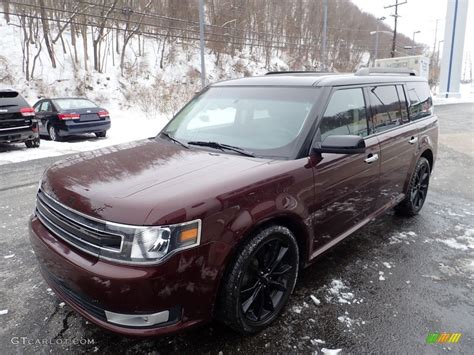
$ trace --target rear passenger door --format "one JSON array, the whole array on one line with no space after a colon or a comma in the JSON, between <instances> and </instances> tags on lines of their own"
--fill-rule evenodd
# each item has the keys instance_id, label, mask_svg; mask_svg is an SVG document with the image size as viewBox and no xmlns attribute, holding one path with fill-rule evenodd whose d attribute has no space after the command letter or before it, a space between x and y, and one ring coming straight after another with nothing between
<instances>
[{"instance_id":1,"label":"rear passenger door","mask_svg":"<svg viewBox=\"0 0 474 355\"><path fill-rule=\"evenodd\" d=\"M372 128L368 119L369 115L364 97L364 92L361 87L337 88L332 93L319 125L318 133L314 140L321 143L327 137L333 135L357 135L364 137L366 148L365 153L355 154L342 154L322 153L316 156L314 169L315 181L316 208L311 221L314 229L313 252L318 253L328 248L350 233L352 228L367 219L370 214L374 212L379 182L379 146L377 138L371 135Z\"/></svg>"},{"instance_id":2,"label":"rear passenger door","mask_svg":"<svg viewBox=\"0 0 474 355\"><path fill-rule=\"evenodd\" d=\"M380 182L379 195L377 198L377 209L383 208L400 200L403 195L406 183L415 164L418 140L418 132L417 125L409 121L408 112L405 93L403 85L399 84L382 85L372 86L366 88L369 98L375 135L379 142L381 151L380 172Z\"/></svg>"},{"instance_id":3,"label":"rear passenger door","mask_svg":"<svg viewBox=\"0 0 474 355\"><path fill-rule=\"evenodd\" d=\"M53 109L50 101L49 100L45 100L40 102L35 106L36 117L37 117L39 122L40 132L43 133L47 134L47 126L50 119L53 114Z\"/></svg>"}]
</instances>

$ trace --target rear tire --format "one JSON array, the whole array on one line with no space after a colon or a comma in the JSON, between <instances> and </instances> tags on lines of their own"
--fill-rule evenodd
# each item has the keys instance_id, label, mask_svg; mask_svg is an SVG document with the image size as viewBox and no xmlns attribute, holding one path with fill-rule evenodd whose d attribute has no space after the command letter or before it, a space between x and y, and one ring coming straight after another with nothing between
<instances>
[{"instance_id":1,"label":"rear tire","mask_svg":"<svg viewBox=\"0 0 474 355\"><path fill-rule=\"evenodd\" d=\"M106 133L108 132L104 131L101 131L103 132L95 132L96 137L99 138L104 138L106 137Z\"/></svg>"},{"instance_id":2,"label":"rear tire","mask_svg":"<svg viewBox=\"0 0 474 355\"><path fill-rule=\"evenodd\" d=\"M61 137L59 135L58 131L54 126L50 125L48 127L48 132L49 136L52 141L61 141Z\"/></svg>"},{"instance_id":3,"label":"rear tire","mask_svg":"<svg viewBox=\"0 0 474 355\"><path fill-rule=\"evenodd\" d=\"M420 212L426 199L429 185L430 172L430 165L427 159L422 156L418 161L415 167L414 172L410 181L405 199L398 204L395 208L395 212L399 215L409 217L414 216Z\"/></svg>"},{"instance_id":4,"label":"rear tire","mask_svg":"<svg viewBox=\"0 0 474 355\"><path fill-rule=\"evenodd\" d=\"M32 140L25 141L25 144L27 148L39 148L40 146L40 139L39 137Z\"/></svg>"},{"instance_id":5,"label":"rear tire","mask_svg":"<svg viewBox=\"0 0 474 355\"><path fill-rule=\"evenodd\" d=\"M279 316L287 302L294 288L298 274L299 260L298 245L294 236L289 229L281 226L273 225L260 231L249 239L240 249L236 257L228 267L222 282L216 309L216 318L233 329L244 334L254 334L264 329Z\"/></svg>"}]
</instances>

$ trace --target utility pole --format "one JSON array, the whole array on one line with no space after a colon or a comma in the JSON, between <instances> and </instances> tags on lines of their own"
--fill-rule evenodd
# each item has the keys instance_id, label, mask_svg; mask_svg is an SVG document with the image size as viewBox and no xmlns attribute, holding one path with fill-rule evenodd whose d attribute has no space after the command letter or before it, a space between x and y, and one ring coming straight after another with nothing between
<instances>
[{"instance_id":1,"label":"utility pole","mask_svg":"<svg viewBox=\"0 0 474 355\"><path fill-rule=\"evenodd\" d=\"M199 17L200 27L199 25L200 31L200 48L201 70L201 85L203 89L206 85L206 78L205 57L205 53L204 32L204 0L199 0Z\"/></svg>"},{"instance_id":2,"label":"utility pole","mask_svg":"<svg viewBox=\"0 0 474 355\"><path fill-rule=\"evenodd\" d=\"M326 55L327 47L327 18L328 4L328 0L323 0L323 37L322 42L321 57L321 61L322 69L323 71L327 70L327 53Z\"/></svg>"},{"instance_id":3,"label":"utility pole","mask_svg":"<svg viewBox=\"0 0 474 355\"><path fill-rule=\"evenodd\" d=\"M396 14L390 15L394 17L394 27L392 45L391 56L392 58L395 57L396 47L397 26L398 16L399 18L398 11L398 6L408 3L406 1L402 3L397 2L400 0L396 0L396 3L388 6L383 7L386 8L384 9L395 7L395 13Z\"/></svg>"}]
</instances>

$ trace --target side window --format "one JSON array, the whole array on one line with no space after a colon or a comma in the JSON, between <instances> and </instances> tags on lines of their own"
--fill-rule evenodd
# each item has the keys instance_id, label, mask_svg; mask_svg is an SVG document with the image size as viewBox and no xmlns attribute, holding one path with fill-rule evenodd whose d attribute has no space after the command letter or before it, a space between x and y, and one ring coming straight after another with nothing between
<instances>
[{"instance_id":1,"label":"side window","mask_svg":"<svg viewBox=\"0 0 474 355\"><path fill-rule=\"evenodd\" d=\"M406 82L409 105L409 112L411 120L416 120L428 116L432 115L432 100L430 91L427 83L421 82Z\"/></svg>"},{"instance_id":2,"label":"side window","mask_svg":"<svg viewBox=\"0 0 474 355\"><path fill-rule=\"evenodd\" d=\"M355 89L342 89L334 92L326 109L320 125L321 139L324 140L327 136L334 135L358 135L363 137L369 135L369 128L367 119L366 108L363 93L360 87Z\"/></svg>"},{"instance_id":3,"label":"side window","mask_svg":"<svg viewBox=\"0 0 474 355\"><path fill-rule=\"evenodd\" d=\"M51 106L49 102L48 101L44 101L36 108L37 112L50 112L51 110Z\"/></svg>"},{"instance_id":4,"label":"side window","mask_svg":"<svg viewBox=\"0 0 474 355\"><path fill-rule=\"evenodd\" d=\"M389 85L387 86L377 86L369 89L370 100L372 107L374 116L373 117L373 121L375 132L381 132L395 127L402 124L402 115L397 91L395 85Z\"/></svg>"},{"instance_id":5,"label":"side window","mask_svg":"<svg viewBox=\"0 0 474 355\"><path fill-rule=\"evenodd\" d=\"M35 112L40 112L41 107L43 103L44 102L38 102L40 103L36 103L33 108L34 108Z\"/></svg>"}]
</instances>

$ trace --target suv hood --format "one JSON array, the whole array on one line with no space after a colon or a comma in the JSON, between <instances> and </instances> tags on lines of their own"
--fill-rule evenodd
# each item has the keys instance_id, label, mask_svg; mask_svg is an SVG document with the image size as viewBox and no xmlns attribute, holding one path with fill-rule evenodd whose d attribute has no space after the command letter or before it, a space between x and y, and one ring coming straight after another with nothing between
<instances>
[{"instance_id":1,"label":"suv hood","mask_svg":"<svg viewBox=\"0 0 474 355\"><path fill-rule=\"evenodd\" d=\"M173 143L156 139L149 139L120 145L75 155L53 165L45 172L41 186L43 191L66 206L90 216L113 222L136 225L150 225L176 223L198 217L201 213L214 207L205 202L212 198L216 201L215 197L251 183L255 179L262 176L258 173L269 160L234 155L196 149L186 149ZM217 204L215 208L223 208Z\"/></svg>"}]
</instances>

